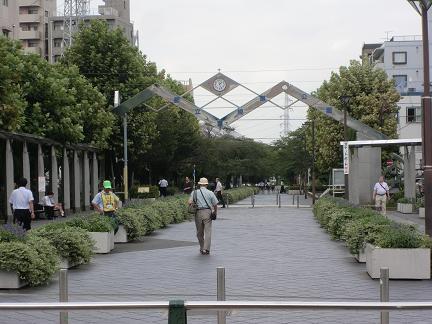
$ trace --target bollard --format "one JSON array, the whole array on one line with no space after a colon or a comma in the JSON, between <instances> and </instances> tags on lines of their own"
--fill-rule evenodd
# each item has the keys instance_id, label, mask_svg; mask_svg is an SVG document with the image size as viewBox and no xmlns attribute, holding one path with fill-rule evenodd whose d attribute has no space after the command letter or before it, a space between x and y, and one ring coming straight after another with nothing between
<instances>
[{"instance_id":1,"label":"bollard","mask_svg":"<svg viewBox=\"0 0 432 324\"><path fill-rule=\"evenodd\" d=\"M293 195L293 200L292 204L294 207L295 201L295 195Z\"/></svg>"},{"instance_id":2,"label":"bollard","mask_svg":"<svg viewBox=\"0 0 432 324\"><path fill-rule=\"evenodd\" d=\"M217 300L220 301L224 301L226 300L225 287L225 268L223 267L218 267L217 270ZM224 311L218 311L218 319L217 323L220 324L226 324L226 312Z\"/></svg>"},{"instance_id":3,"label":"bollard","mask_svg":"<svg viewBox=\"0 0 432 324\"><path fill-rule=\"evenodd\" d=\"M299 208L299 195L297 195L297 208Z\"/></svg>"},{"instance_id":4,"label":"bollard","mask_svg":"<svg viewBox=\"0 0 432 324\"><path fill-rule=\"evenodd\" d=\"M60 302L68 302L68 270L66 269L60 269L59 274L59 296ZM67 324L68 322L68 312L60 312L60 324Z\"/></svg>"},{"instance_id":5,"label":"bollard","mask_svg":"<svg viewBox=\"0 0 432 324\"><path fill-rule=\"evenodd\" d=\"M255 196L254 193L251 197L251 201L252 207L253 209L255 205Z\"/></svg>"},{"instance_id":6,"label":"bollard","mask_svg":"<svg viewBox=\"0 0 432 324\"><path fill-rule=\"evenodd\" d=\"M229 208L229 197L230 196L226 195L226 208Z\"/></svg>"},{"instance_id":7,"label":"bollard","mask_svg":"<svg viewBox=\"0 0 432 324\"><path fill-rule=\"evenodd\" d=\"M383 302L388 302L389 300L389 268L381 268L380 271L380 301ZM389 312L387 311L381 311L381 324L389 324Z\"/></svg>"},{"instance_id":8,"label":"bollard","mask_svg":"<svg viewBox=\"0 0 432 324\"><path fill-rule=\"evenodd\" d=\"M277 193L276 198L276 205L278 205L279 195L281 194Z\"/></svg>"},{"instance_id":9,"label":"bollard","mask_svg":"<svg viewBox=\"0 0 432 324\"><path fill-rule=\"evenodd\" d=\"M169 324L187 324L187 314L185 306L183 300L173 300L169 302L168 323Z\"/></svg>"},{"instance_id":10,"label":"bollard","mask_svg":"<svg viewBox=\"0 0 432 324\"><path fill-rule=\"evenodd\" d=\"M278 195L278 208L281 208L281 195Z\"/></svg>"}]
</instances>

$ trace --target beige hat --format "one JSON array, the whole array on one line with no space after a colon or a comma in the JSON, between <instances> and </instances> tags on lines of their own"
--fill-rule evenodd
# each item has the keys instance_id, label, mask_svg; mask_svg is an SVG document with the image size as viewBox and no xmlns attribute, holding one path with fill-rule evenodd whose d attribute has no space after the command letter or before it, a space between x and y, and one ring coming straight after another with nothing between
<instances>
[{"instance_id":1,"label":"beige hat","mask_svg":"<svg viewBox=\"0 0 432 324\"><path fill-rule=\"evenodd\" d=\"M199 182L198 183L198 184L203 185L208 185L208 179L206 178L200 178Z\"/></svg>"}]
</instances>

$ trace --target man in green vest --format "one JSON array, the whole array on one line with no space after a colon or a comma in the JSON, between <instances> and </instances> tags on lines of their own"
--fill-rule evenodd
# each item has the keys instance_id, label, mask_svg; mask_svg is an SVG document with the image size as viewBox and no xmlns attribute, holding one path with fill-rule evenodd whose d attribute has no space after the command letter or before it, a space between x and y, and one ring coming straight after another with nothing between
<instances>
[{"instance_id":1,"label":"man in green vest","mask_svg":"<svg viewBox=\"0 0 432 324\"><path fill-rule=\"evenodd\" d=\"M115 226L115 234L118 230L119 226L119 222L115 213L119 205L120 199L112 192L112 188L111 183L108 179L103 182L103 187L104 189L95 196L92 202L94 209L101 214L110 217L114 220Z\"/></svg>"}]
</instances>

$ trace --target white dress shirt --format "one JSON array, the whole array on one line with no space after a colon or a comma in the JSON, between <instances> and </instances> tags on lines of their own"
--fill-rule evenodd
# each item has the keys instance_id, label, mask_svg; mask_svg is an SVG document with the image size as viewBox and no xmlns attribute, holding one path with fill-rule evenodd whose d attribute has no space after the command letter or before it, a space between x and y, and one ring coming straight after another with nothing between
<instances>
[{"instance_id":1,"label":"white dress shirt","mask_svg":"<svg viewBox=\"0 0 432 324\"><path fill-rule=\"evenodd\" d=\"M389 188L386 182L381 183L377 182L374 187L374 191L379 195L385 195L389 190Z\"/></svg>"},{"instance_id":2,"label":"white dress shirt","mask_svg":"<svg viewBox=\"0 0 432 324\"><path fill-rule=\"evenodd\" d=\"M14 210L19 209L30 209L29 204L30 202L34 200L32 192L24 187L20 187L20 188L14 190L11 195L9 201L10 205L11 203Z\"/></svg>"}]
</instances>

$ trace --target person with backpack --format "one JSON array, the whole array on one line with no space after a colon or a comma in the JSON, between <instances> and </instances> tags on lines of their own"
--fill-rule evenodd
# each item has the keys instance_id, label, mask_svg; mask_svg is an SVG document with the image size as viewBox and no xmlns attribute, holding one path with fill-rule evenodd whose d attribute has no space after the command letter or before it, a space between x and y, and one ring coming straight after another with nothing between
<instances>
[{"instance_id":1,"label":"person with backpack","mask_svg":"<svg viewBox=\"0 0 432 324\"><path fill-rule=\"evenodd\" d=\"M217 212L217 208L218 200L213 192L207 189L208 183L208 178L201 178L198 183L199 188L194 190L191 194L189 201L189 205L195 204L196 206L195 221L198 241L200 245L200 253L203 255L210 255L211 238L212 224L212 220L216 219Z\"/></svg>"},{"instance_id":2,"label":"person with backpack","mask_svg":"<svg viewBox=\"0 0 432 324\"><path fill-rule=\"evenodd\" d=\"M119 226L119 221L116 215L116 211L119 207L120 199L112 192L112 188L111 181L105 180L103 183L103 190L96 195L93 200L92 203L94 210L98 212L103 215L107 216L113 219L115 224L114 232L117 233Z\"/></svg>"}]
</instances>

